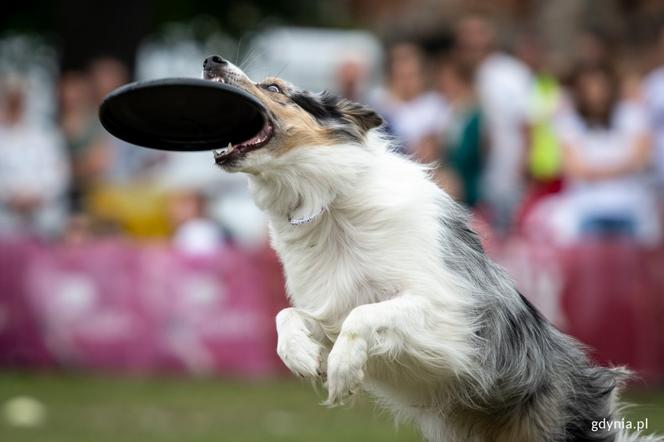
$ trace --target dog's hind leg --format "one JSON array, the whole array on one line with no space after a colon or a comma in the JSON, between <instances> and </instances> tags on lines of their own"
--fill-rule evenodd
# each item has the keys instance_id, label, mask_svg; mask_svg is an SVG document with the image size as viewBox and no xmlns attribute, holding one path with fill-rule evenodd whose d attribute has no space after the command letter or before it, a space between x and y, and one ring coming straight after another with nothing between
<instances>
[{"instance_id":1,"label":"dog's hind leg","mask_svg":"<svg viewBox=\"0 0 664 442\"><path fill-rule=\"evenodd\" d=\"M412 367L402 367L427 374L423 378L440 379L443 374L457 373L468 370L471 365L471 354L472 350L468 333L469 329L462 315L450 307L441 305L429 297L406 294L402 294L387 301L361 305L352 310L343 323L338 337L328 357L327 368L328 405L336 405L344 403L345 399L359 389L365 376L366 365L369 358L380 357L387 361L408 360Z\"/></svg>"},{"instance_id":2,"label":"dog's hind leg","mask_svg":"<svg viewBox=\"0 0 664 442\"><path fill-rule=\"evenodd\" d=\"M292 372L299 376L306 377L314 377L323 375L322 363L327 355L327 350L320 342L323 338L323 333L316 321L295 308L287 308L280 311L276 317L276 325L278 336L277 352L284 363Z\"/></svg>"}]
</instances>

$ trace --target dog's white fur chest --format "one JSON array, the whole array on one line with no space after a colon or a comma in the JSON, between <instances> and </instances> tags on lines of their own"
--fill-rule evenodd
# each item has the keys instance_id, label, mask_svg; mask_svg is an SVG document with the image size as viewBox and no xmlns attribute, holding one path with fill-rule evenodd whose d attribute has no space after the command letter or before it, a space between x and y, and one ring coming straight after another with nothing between
<instances>
[{"instance_id":1,"label":"dog's white fur chest","mask_svg":"<svg viewBox=\"0 0 664 442\"><path fill-rule=\"evenodd\" d=\"M276 164L274 172L252 177L251 186L255 202L269 214L271 242L281 259L286 274L288 294L294 306L306 311L320 321L329 325L333 334L349 312L359 305L382 301L406 290L417 290L417 285L444 292L452 281L441 269L439 250L439 228L435 220L445 203L446 196L428 179L422 168L400 157L386 153L377 145L378 151L372 151L370 146L325 146L299 149L283 160L284 170ZM299 225L289 222L294 212L303 217L314 216L311 222ZM453 299L441 292L440 300Z\"/></svg>"}]
</instances>

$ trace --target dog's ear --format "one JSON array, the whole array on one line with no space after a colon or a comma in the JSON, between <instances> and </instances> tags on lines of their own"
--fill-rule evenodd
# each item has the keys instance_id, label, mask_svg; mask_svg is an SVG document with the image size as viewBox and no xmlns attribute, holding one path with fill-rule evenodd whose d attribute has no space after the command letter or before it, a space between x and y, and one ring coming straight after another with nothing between
<instances>
[{"instance_id":1,"label":"dog's ear","mask_svg":"<svg viewBox=\"0 0 664 442\"><path fill-rule=\"evenodd\" d=\"M304 91L291 95L291 100L319 121L323 122L336 120L342 122L346 122L354 127L351 129L347 128L346 133L352 134L354 138L362 137L367 131L383 124L383 120L381 116L372 109L366 106L337 96L324 91L320 93L312 93Z\"/></svg>"},{"instance_id":2,"label":"dog's ear","mask_svg":"<svg viewBox=\"0 0 664 442\"><path fill-rule=\"evenodd\" d=\"M365 133L371 129L381 126L384 122L382 117L370 107L345 99L339 101L338 107L344 118L360 127Z\"/></svg>"}]
</instances>

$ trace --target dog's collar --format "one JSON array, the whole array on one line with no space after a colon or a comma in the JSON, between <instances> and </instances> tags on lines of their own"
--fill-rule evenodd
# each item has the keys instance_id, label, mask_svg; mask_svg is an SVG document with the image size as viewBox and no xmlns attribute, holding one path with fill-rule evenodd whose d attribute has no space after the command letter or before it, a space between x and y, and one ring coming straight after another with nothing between
<instances>
[{"instance_id":1,"label":"dog's collar","mask_svg":"<svg viewBox=\"0 0 664 442\"><path fill-rule=\"evenodd\" d=\"M299 225L308 224L314 221L318 217L325 211L325 207L320 207L318 211L311 214L305 215L298 213L297 209L293 214L288 214L288 220L290 224L295 226Z\"/></svg>"}]
</instances>

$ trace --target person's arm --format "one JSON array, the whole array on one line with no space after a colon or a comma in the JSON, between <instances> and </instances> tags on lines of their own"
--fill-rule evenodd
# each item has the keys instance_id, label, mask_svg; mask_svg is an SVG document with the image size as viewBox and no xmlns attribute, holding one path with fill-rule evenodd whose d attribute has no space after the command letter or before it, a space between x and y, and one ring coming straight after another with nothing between
<instances>
[{"instance_id":1,"label":"person's arm","mask_svg":"<svg viewBox=\"0 0 664 442\"><path fill-rule=\"evenodd\" d=\"M598 167L583 160L574 147L569 145L564 145L564 164L566 175L572 178L590 181L603 180L635 173L644 169L649 164L651 153L651 139L649 134L645 133L638 136L633 144L629 155L625 162L617 165Z\"/></svg>"},{"instance_id":2,"label":"person's arm","mask_svg":"<svg viewBox=\"0 0 664 442\"><path fill-rule=\"evenodd\" d=\"M440 166L441 160L441 151L439 146L442 144L441 138L434 134L430 134L423 137L416 143L413 149L414 156L421 162L427 164L434 163Z\"/></svg>"},{"instance_id":3,"label":"person's arm","mask_svg":"<svg viewBox=\"0 0 664 442\"><path fill-rule=\"evenodd\" d=\"M623 168L616 170L616 174L623 174L639 172L645 169L650 164L652 153L652 137L647 132L637 137L631 151L630 158Z\"/></svg>"}]
</instances>

